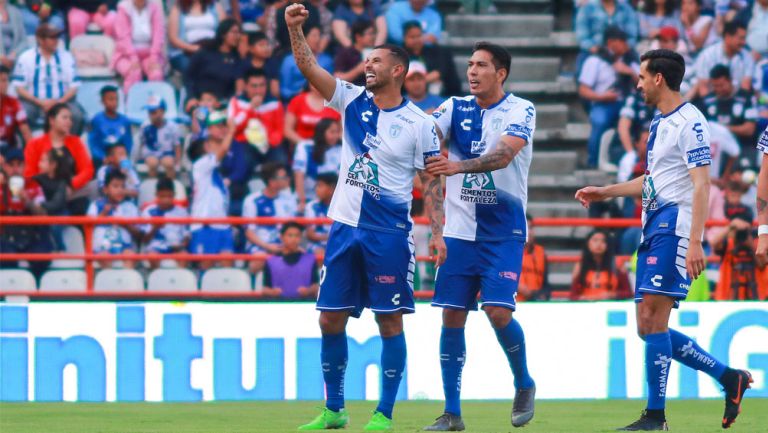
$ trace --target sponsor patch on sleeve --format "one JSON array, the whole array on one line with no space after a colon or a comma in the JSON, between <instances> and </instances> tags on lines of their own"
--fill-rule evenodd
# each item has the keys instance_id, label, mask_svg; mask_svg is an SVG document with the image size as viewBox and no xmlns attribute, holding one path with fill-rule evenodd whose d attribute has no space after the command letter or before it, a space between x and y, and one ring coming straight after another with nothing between
<instances>
[{"instance_id":1,"label":"sponsor patch on sleeve","mask_svg":"<svg viewBox=\"0 0 768 433\"><path fill-rule=\"evenodd\" d=\"M757 144L757 149L762 152L768 154L768 127L762 134Z\"/></svg>"},{"instance_id":2,"label":"sponsor patch on sleeve","mask_svg":"<svg viewBox=\"0 0 768 433\"><path fill-rule=\"evenodd\" d=\"M687 151L687 157L688 165L702 166L711 164L711 154L709 146L705 146Z\"/></svg>"},{"instance_id":3,"label":"sponsor patch on sleeve","mask_svg":"<svg viewBox=\"0 0 768 433\"><path fill-rule=\"evenodd\" d=\"M512 136L522 138L527 141L530 140L531 130L528 126L515 124L509 124L506 128L503 134L504 135Z\"/></svg>"}]
</instances>

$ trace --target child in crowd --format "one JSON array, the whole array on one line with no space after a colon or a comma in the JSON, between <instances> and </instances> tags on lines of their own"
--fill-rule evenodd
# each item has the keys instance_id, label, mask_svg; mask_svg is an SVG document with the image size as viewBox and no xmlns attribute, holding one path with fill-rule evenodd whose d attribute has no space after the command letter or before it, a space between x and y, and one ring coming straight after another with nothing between
<instances>
[{"instance_id":1,"label":"child in crowd","mask_svg":"<svg viewBox=\"0 0 768 433\"><path fill-rule=\"evenodd\" d=\"M269 258L264 269L263 284L264 284L263 293L268 296L282 297L287 299L306 298L316 298L319 288L319 276L316 258L313 253L304 252L301 248L303 226L294 222L288 222L283 225L280 231L281 248L279 254Z\"/></svg>"},{"instance_id":2,"label":"child in crowd","mask_svg":"<svg viewBox=\"0 0 768 433\"><path fill-rule=\"evenodd\" d=\"M209 114L206 124L208 131L208 136L204 143L204 154L194 161L192 172L194 190L191 212L192 217L201 218L212 217L223 218L228 216L229 200L228 190L219 171L219 165L229 149L233 138L234 128L231 121L227 121L226 113L219 111L214 111ZM230 253L234 251L234 242L232 230L229 224L192 224L189 251L196 254L209 254ZM206 270L214 264L210 261L203 261L199 263L201 269ZM219 266L226 267L231 266L231 261L220 261Z\"/></svg>"},{"instance_id":3,"label":"child in crowd","mask_svg":"<svg viewBox=\"0 0 768 433\"><path fill-rule=\"evenodd\" d=\"M148 224L143 227L143 240L146 244L146 251L150 253L166 254L186 251L189 240L188 230L184 224ZM156 185L156 201L142 211L142 217L187 217L188 213L186 209L174 203L174 181L165 177L160 177ZM150 269L156 269L159 265L159 261L150 260ZM177 261L178 267L185 267L183 262Z\"/></svg>"},{"instance_id":4,"label":"child in crowd","mask_svg":"<svg viewBox=\"0 0 768 433\"><path fill-rule=\"evenodd\" d=\"M40 205L39 213L51 216L59 216L67 214L67 203L68 189L72 176L72 169L62 149L52 149L41 157L39 164L40 173L32 178L42 189L45 199ZM51 227L51 232L54 243L54 251L62 251L65 249L62 236L63 230L63 226L55 225Z\"/></svg>"},{"instance_id":5,"label":"child in crowd","mask_svg":"<svg viewBox=\"0 0 768 433\"><path fill-rule=\"evenodd\" d=\"M341 140L342 132L340 122L334 119L324 118L317 123L313 140L306 140L298 143L295 150L293 162L293 169L294 183L298 200L300 214L305 210L306 201L315 200L314 188L318 175L324 173L339 173L341 157Z\"/></svg>"},{"instance_id":6,"label":"child in crowd","mask_svg":"<svg viewBox=\"0 0 768 433\"><path fill-rule=\"evenodd\" d=\"M139 213L135 204L126 198L126 175L120 170L112 170L106 176L103 189L104 197L92 202L87 212L87 216L100 217L137 217ZM116 225L102 224L95 227L93 233L93 251L97 254L123 254L135 252L133 238L140 236L140 229L133 225ZM112 266L112 260L103 260L99 262L104 269ZM127 268L134 268L134 261L124 260L123 265Z\"/></svg>"},{"instance_id":7,"label":"child in crowd","mask_svg":"<svg viewBox=\"0 0 768 433\"><path fill-rule=\"evenodd\" d=\"M159 165L164 168L166 176L175 179L175 168L181 158L181 136L176 124L165 119L166 105L164 100L155 95L151 95L145 107L149 113L149 121L142 126L141 131L142 159L146 163L149 173L149 177L157 177Z\"/></svg>"},{"instance_id":8,"label":"child in crowd","mask_svg":"<svg viewBox=\"0 0 768 433\"><path fill-rule=\"evenodd\" d=\"M134 169L128 157L128 151L123 143L117 142L107 148L104 163L97 172L97 179L100 190L104 190L109 173L116 171L122 172L126 176L125 188L125 192L128 197L133 198L137 198L140 182L139 176Z\"/></svg>"},{"instance_id":9,"label":"child in crowd","mask_svg":"<svg viewBox=\"0 0 768 433\"><path fill-rule=\"evenodd\" d=\"M309 202L306 207L305 216L308 218L326 218L328 211L336 186L339 177L334 173L324 173L317 176L315 187L315 194L317 198ZM320 253L324 252L326 245L330 228L329 224L308 225L307 232L307 238L310 242L310 250L316 253Z\"/></svg>"},{"instance_id":10,"label":"child in crowd","mask_svg":"<svg viewBox=\"0 0 768 433\"><path fill-rule=\"evenodd\" d=\"M206 121L209 113L220 109L220 102L212 92L203 91L198 99L190 101L187 109L190 114L191 120L190 129L192 133L192 141L203 140L207 137Z\"/></svg>"},{"instance_id":11,"label":"child in crowd","mask_svg":"<svg viewBox=\"0 0 768 433\"><path fill-rule=\"evenodd\" d=\"M133 138L131 132L131 124L129 119L125 115L118 113L118 87L111 85L106 85L100 89L101 100L104 110L93 117L90 124L90 131L88 135L88 144L91 154L95 171L100 168L106 155L107 148L117 143L123 143L129 155L133 145Z\"/></svg>"}]
</instances>

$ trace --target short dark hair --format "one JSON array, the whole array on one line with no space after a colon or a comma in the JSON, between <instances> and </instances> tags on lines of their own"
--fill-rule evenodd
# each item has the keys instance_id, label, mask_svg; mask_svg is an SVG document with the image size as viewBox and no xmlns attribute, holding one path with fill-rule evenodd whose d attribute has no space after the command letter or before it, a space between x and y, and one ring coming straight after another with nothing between
<instances>
[{"instance_id":1,"label":"short dark hair","mask_svg":"<svg viewBox=\"0 0 768 433\"><path fill-rule=\"evenodd\" d=\"M731 73L729 68L727 65L719 64L713 67L710 71L709 75L710 79L716 79L725 78L729 80L731 79Z\"/></svg>"},{"instance_id":2,"label":"short dark hair","mask_svg":"<svg viewBox=\"0 0 768 433\"><path fill-rule=\"evenodd\" d=\"M334 173L330 172L322 173L317 175L316 180L317 183L323 183L330 186L335 188L337 184L338 180L338 175Z\"/></svg>"},{"instance_id":3,"label":"short dark hair","mask_svg":"<svg viewBox=\"0 0 768 433\"><path fill-rule=\"evenodd\" d=\"M124 143L120 142L116 142L116 143L111 144L107 147L106 152L106 156L111 156L114 151L119 147L120 147L124 148L127 152L127 147Z\"/></svg>"},{"instance_id":4,"label":"short dark hair","mask_svg":"<svg viewBox=\"0 0 768 433\"><path fill-rule=\"evenodd\" d=\"M356 21L351 27L351 32L353 42L358 36L362 36L368 29L373 28L373 23L368 20L362 19Z\"/></svg>"},{"instance_id":5,"label":"short dark hair","mask_svg":"<svg viewBox=\"0 0 768 433\"><path fill-rule=\"evenodd\" d=\"M166 176L160 176L157 181L156 186L156 192L165 191L170 191L175 193L175 188L174 181Z\"/></svg>"},{"instance_id":6,"label":"short dark hair","mask_svg":"<svg viewBox=\"0 0 768 433\"><path fill-rule=\"evenodd\" d=\"M267 39L267 35L263 32L261 31L257 31L248 34L248 42L249 46L253 45L263 40Z\"/></svg>"},{"instance_id":7,"label":"short dark hair","mask_svg":"<svg viewBox=\"0 0 768 433\"><path fill-rule=\"evenodd\" d=\"M395 57L396 61L404 66L405 70L403 76L403 80L407 74L409 69L410 57L407 51L401 46L393 44L383 44L378 46L373 49L381 49L388 50L393 57Z\"/></svg>"},{"instance_id":8,"label":"short dark hair","mask_svg":"<svg viewBox=\"0 0 768 433\"><path fill-rule=\"evenodd\" d=\"M71 111L67 103L56 103L46 112L44 126L44 131L49 133L51 126L51 120L58 116L61 111L66 110Z\"/></svg>"},{"instance_id":9,"label":"short dark hair","mask_svg":"<svg viewBox=\"0 0 768 433\"><path fill-rule=\"evenodd\" d=\"M4 65L0 65L0 74L4 74L9 75L11 74L11 70L5 66Z\"/></svg>"},{"instance_id":10,"label":"short dark hair","mask_svg":"<svg viewBox=\"0 0 768 433\"><path fill-rule=\"evenodd\" d=\"M511 56L507 50L501 46L487 41L480 41L474 45L472 52L473 54L477 51L485 51L491 54L493 64L496 70L501 69L506 70L507 74L505 81L509 76L511 68Z\"/></svg>"},{"instance_id":11,"label":"short dark hair","mask_svg":"<svg viewBox=\"0 0 768 433\"><path fill-rule=\"evenodd\" d=\"M746 25L738 20L733 20L726 23L723 28L723 36L731 36L737 33L738 29L742 29L746 31Z\"/></svg>"},{"instance_id":12,"label":"short dark hair","mask_svg":"<svg viewBox=\"0 0 768 433\"><path fill-rule=\"evenodd\" d=\"M304 230L304 226L301 224L297 222L294 221L290 221L283 224L280 230L281 235L286 233L289 229L294 228L298 229L301 232L305 231Z\"/></svg>"},{"instance_id":13,"label":"short dark hair","mask_svg":"<svg viewBox=\"0 0 768 433\"><path fill-rule=\"evenodd\" d=\"M250 78L265 78L266 80L266 74L264 70L265 69L257 68L248 68L243 75L243 80L246 84L248 82Z\"/></svg>"},{"instance_id":14,"label":"short dark hair","mask_svg":"<svg viewBox=\"0 0 768 433\"><path fill-rule=\"evenodd\" d=\"M641 56L641 62L647 62L646 69L653 74L661 74L666 82L668 87L674 91L679 91L685 72L685 62L682 56L676 52L664 49L658 49L656 50L650 50Z\"/></svg>"},{"instance_id":15,"label":"short dark hair","mask_svg":"<svg viewBox=\"0 0 768 433\"><path fill-rule=\"evenodd\" d=\"M113 181L117 180L121 180L125 182L127 180L127 176L120 170L113 169L109 170L105 177L104 186L110 185Z\"/></svg>"},{"instance_id":16,"label":"short dark hair","mask_svg":"<svg viewBox=\"0 0 768 433\"><path fill-rule=\"evenodd\" d=\"M276 162L269 162L262 165L261 172L261 179L263 180L264 184L268 184L270 180L274 179L278 173L281 169L286 170L286 168L283 164Z\"/></svg>"},{"instance_id":17,"label":"short dark hair","mask_svg":"<svg viewBox=\"0 0 768 433\"><path fill-rule=\"evenodd\" d=\"M627 33L618 26L609 26L604 30L603 38L604 42L610 40L618 40L627 41L628 37Z\"/></svg>"},{"instance_id":18,"label":"short dark hair","mask_svg":"<svg viewBox=\"0 0 768 433\"><path fill-rule=\"evenodd\" d=\"M118 87L114 85L110 84L103 86L100 90L100 96L103 98L105 94L110 93L117 93L118 91Z\"/></svg>"},{"instance_id":19,"label":"short dark hair","mask_svg":"<svg viewBox=\"0 0 768 433\"><path fill-rule=\"evenodd\" d=\"M414 28L418 28L419 30L424 31L420 22L415 20L411 20L405 22L402 27L403 27L403 34L407 33L410 30Z\"/></svg>"}]
</instances>

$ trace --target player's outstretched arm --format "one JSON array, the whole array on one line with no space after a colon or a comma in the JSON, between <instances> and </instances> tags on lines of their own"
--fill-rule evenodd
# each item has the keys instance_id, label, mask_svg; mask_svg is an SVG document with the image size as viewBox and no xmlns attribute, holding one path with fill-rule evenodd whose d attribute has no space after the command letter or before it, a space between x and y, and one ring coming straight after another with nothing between
<instances>
[{"instance_id":1,"label":"player's outstretched arm","mask_svg":"<svg viewBox=\"0 0 768 433\"><path fill-rule=\"evenodd\" d=\"M703 234L705 223L708 217L708 208L710 187L709 168L708 164L703 166L696 167L689 170L694 186L690 237L688 250L686 258L686 266L691 280L695 280L703 272L706 265L706 260L702 245Z\"/></svg>"},{"instance_id":2,"label":"player's outstretched arm","mask_svg":"<svg viewBox=\"0 0 768 433\"><path fill-rule=\"evenodd\" d=\"M627 182L601 187L593 186L589 186L581 189L576 192L575 197L585 208L589 207L591 203L617 197L640 197L642 194L642 189L644 181L644 176L640 176Z\"/></svg>"},{"instance_id":3,"label":"player's outstretched arm","mask_svg":"<svg viewBox=\"0 0 768 433\"><path fill-rule=\"evenodd\" d=\"M324 69L318 65L314 54L307 43L303 31L302 26L308 17L310 12L301 4L297 3L287 7L285 13L285 18L290 38L291 46L296 64L302 73L313 86L319 90L319 91L326 100L331 100L334 94L336 86L336 82L334 77Z\"/></svg>"},{"instance_id":4,"label":"player's outstretched arm","mask_svg":"<svg viewBox=\"0 0 768 433\"><path fill-rule=\"evenodd\" d=\"M758 180L757 203L757 217L758 223L761 227L768 226L768 154L763 154L762 162ZM768 265L768 234L763 234L758 236L758 242L756 252L756 257L758 265L762 268Z\"/></svg>"},{"instance_id":5,"label":"player's outstretched arm","mask_svg":"<svg viewBox=\"0 0 768 433\"><path fill-rule=\"evenodd\" d=\"M436 176L442 175L449 176L459 173L479 173L497 170L507 167L518 153L525 147L526 141L520 137L502 136L499 141L497 147L492 151L479 157L460 161L451 161L442 155L432 157L427 160L427 169L430 174Z\"/></svg>"},{"instance_id":6,"label":"player's outstretched arm","mask_svg":"<svg viewBox=\"0 0 768 433\"><path fill-rule=\"evenodd\" d=\"M432 235L429 246L431 255L436 250L436 266L441 266L445 261L447 254L447 249L443 237L444 209L444 198L441 177L432 175L425 170L419 170L418 173L422 186L426 209L430 220L430 224Z\"/></svg>"}]
</instances>

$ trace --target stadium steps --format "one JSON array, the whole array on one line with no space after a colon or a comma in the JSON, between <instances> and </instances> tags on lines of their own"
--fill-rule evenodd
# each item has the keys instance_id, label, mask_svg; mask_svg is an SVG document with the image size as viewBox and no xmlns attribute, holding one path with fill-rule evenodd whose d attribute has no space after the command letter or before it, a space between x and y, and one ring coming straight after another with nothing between
<instances>
[{"instance_id":1,"label":"stadium steps","mask_svg":"<svg viewBox=\"0 0 768 433\"><path fill-rule=\"evenodd\" d=\"M557 52L578 50L578 43L574 32L553 32L546 36L503 36L495 35L483 37L479 36L467 35L466 32L461 31L458 33L450 34L446 41L446 45L457 49L461 52L469 52L476 42L480 40L484 40L504 46L514 55L518 55L524 53L536 53L542 55L551 55Z\"/></svg>"},{"instance_id":2,"label":"stadium steps","mask_svg":"<svg viewBox=\"0 0 768 433\"><path fill-rule=\"evenodd\" d=\"M494 0L493 3L496 8L498 13L506 14L513 13L539 13L551 10L553 4L553 0ZM454 13L458 13L462 5L460 1L456 0L441 0L435 4L443 16Z\"/></svg>"},{"instance_id":3,"label":"stadium steps","mask_svg":"<svg viewBox=\"0 0 768 433\"><path fill-rule=\"evenodd\" d=\"M556 57L527 57L517 56L512 59L511 66L510 79L508 83L512 81L519 83L526 82L546 82L557 81L560 73L560 59ZM458 71L465 71L470 56L464 55L458 55L453 58Z\"/></svg>"},{"instance_id":4,"label":"stadium steps","mask_svg":"<svg viewBox=\"0 0 768 433\"><path fill-rule=\"evenodd\" d=\"M471 37L477 40L492 37L518 38L523 37L549 37L554 27L554 16L550 14L500 14L478 15L461 15L457 14L445 17L445 30L452 35L460 35L464 37Z\"/></svg>"},{"instance_id":5,"label":"stadium steps","mask_svg":"<svg viewBox=\"0 0 768 433\"><path fill-rule=\"evenodd\" d=\"M587 210L574 200L570 201L554 202L549 202L533 201L529 202L527 207L529 214L533 217L574 218L587 218Z\"/></svg>"}]
</instances>

